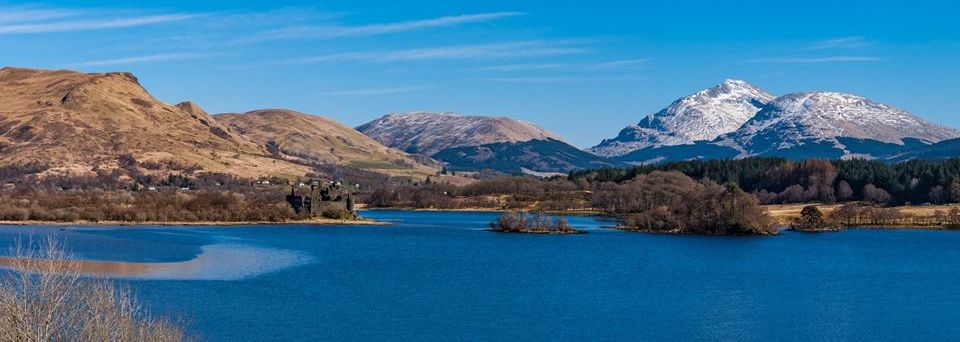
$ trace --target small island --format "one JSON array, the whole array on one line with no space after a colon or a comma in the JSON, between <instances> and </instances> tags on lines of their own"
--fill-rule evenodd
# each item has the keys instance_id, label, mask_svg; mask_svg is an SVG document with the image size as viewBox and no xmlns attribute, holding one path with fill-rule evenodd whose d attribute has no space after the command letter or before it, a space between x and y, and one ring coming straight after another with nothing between
<instances>
[{"instance_id":1,"label":"small island","mask_svg":"<svg viewBox=\"0 0 960 342\"><path fill-rule=\"evenodd\" d=\"M561 217L560 218L552 217L541 211L531 212L508 211L499 216L495 221L490 224L491 228L490 231L502 233L541 234L582 234L586 232L571 227L566 219Z\"/></svg>"}]
</instances>

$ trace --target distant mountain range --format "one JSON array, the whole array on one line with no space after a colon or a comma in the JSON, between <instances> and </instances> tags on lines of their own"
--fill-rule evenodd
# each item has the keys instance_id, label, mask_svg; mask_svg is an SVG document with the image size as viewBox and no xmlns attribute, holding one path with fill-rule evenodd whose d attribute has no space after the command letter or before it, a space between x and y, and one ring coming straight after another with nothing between
<instances>
[{"instance_id":1,"label":"distant mountain range","mask_svg":"<svg viewBox=\"0 0 960 342\"><path fill-rule=\"evenodd\" d=\"M468 116L450 113L412 112L386 115L356 128L361 132L387 146L399 149L409 153L427 156L444 163L454 170L480 170L487 169L516 174L525 173L564 173L579 169L615 166L623 164L579 149L563 141L562 137L531 123L503 117L479 116Z\"/></svg>"},{"instance_id":2,"label":"distant mountain range","mask_svg":"<svg viewBox=\"0 0 960 342\"><path fill-rule=\"evenodd\" d=\"M757 156L778 156L796 159L819 158L868 158L892 161L960 156L960 131L930 123L902 110L854 95L828 92L795 93L777 97L743 81L731 80L679 99L586 151L570 145L559 135L527 122L501 117L422 112L389 114L354 129L327 118L281 109L258 110L240 114L210 115L190 100L172 106L154 99L130 73L87 74L71 71L7 68L0 69L0 166L40 161L51 167L50 172L81 173L118 167L119 156L129 155L164 172L193 169L234 174L247 177L279 175L302 176L318 164L344 165L391 175L422 177L436 173L442 166L459 171L495 170L500 172L537 174L567 173L573 170L693 159L724 159Z\"/></svg>"},{"instance_id":3,"label":"distant mountain range","mask_svg":"<svg viewBox=\"0 0 960 342\"><path fill-rule=\"evenodd\" d=\"M488 168L514 173L524 170L547 172L566 172L577 169L695 159L728 159L758 156L775 156L796 159L823 158L861 158L891 160L958 155L952 147L937 142L960 137L957 130L933 124L902 110L854 95L829 92L794 93L778 97L744 81L727 79L720 84L676 100L665 108L624 129L616 136L586 150L594 155L570 152L575 150L555 134L528 123L502 118L426 113L391 114L359 127L360 131L386 145L414 153L424 154L458 169Z\"/></svg>"},{"instance_id":4,"label":"distant mountain range","mask_svg":"<svg viewBox=\"0 0 960 342\"><path fill-rule=\"evenodd\" d=\"M728 80L717 86L677 100L665 109L646 118L638 125L626 127L616 138L607 140L590 150L620 161L637 164L674 160L740 158L755 156L777 156L795 159L830 158L901 159L914 154L907 153L942 141L960 137L960 131L930 123L902 110L854 95L829 92L792 93L776 98L743 81Z\"/></svg>"}]
</instances>

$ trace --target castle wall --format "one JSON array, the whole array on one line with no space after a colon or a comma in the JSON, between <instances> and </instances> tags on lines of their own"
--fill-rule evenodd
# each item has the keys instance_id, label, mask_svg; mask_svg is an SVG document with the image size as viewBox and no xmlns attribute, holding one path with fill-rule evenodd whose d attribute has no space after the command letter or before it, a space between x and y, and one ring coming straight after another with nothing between
<instances>
[{"instance_id":1,"label":"castle wall","mask_svg":"<svg viewBox=\"0 0 960 342\"><path fill-rule=\"evenodd\" d=\"M287 201L298 215L305 215L311 217L317 217L328 211L346 211L356 215L351 209L348 203L350 195L340 190L338 186L332 185L322 188L312 184L309 190L302 190L292 187L291 192L287 197Z\"/></svg>"}]
</instances>

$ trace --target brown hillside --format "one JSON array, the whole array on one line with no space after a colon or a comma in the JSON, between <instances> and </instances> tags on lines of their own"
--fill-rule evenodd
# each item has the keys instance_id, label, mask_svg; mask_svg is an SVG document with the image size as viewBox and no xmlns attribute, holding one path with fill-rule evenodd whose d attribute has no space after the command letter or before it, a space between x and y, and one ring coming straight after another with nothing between
<instances>
[{"instance_id":1,"label":"brown hillside","mask_svg":"<svg viewBox=\"0 0 960 342\"><path fill-rule=\"evenodd\" d=\"M328 118L280 109L270 109L253 111L241 114L219 114L214 117L245 137L266 146L272 152L283 158L291 158L304 162L327 163L349 166L396 175L427 175L435 173L435 169L420 164L404 152L387 147L353 129Z\"/></svg>"},{"instance_id":2,"label":"brown hillside","mask_svg":"<svg viewBox=\"0 0 960 342\"><path fill-rule=\"evenodd\" d=\"M309 172L308 168L272 158L264 147L245 138L214 120L195 104L188 102L173 106L154 99L130 73L87 74L71 71L34 70L8 67L0 70L0 166L35 161L47 163L57 171L83 172L96 168L117 168L117 156L131 154L139 161L160 162L171 170L188 168L195 165L206 171L231 173L247 177L273 175L299 176Z\"/></svg>"}]
</instances>

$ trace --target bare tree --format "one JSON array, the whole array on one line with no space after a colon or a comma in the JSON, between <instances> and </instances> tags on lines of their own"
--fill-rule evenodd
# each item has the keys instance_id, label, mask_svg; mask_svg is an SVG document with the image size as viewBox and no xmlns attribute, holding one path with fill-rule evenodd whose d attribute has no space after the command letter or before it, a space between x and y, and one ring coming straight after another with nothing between
<instances>
[{"instance_id":1,"label":"bare tree","mask_svg":"<svg viewBox=\"0 0 960 342\"><path fill-rule=\"evenodd\" d=\"M874 202L878 204L885 204L889 202L892 196L885 190L877 187L872 184L867 184L864 188L864 200Z\"/></svg>"},{"instance_id":2,"label":"bare tree","mask_svg":"<svg viewBox=\"0 0 960 342\"><path fill-rule=\"evenodd\" d=\"M948 195L946 190L943 186L939 186L939 185L932 188L929 192L929 199L931 203L937 204L941 204L946 203L948 199Z\"/></svg>"},{"instance_id":3,"label":"bare tree","mask_svg":"<svg viewBox=\"0 0 960 342\"><path fill-rule=\"evenodd\" d=\"M850 184L846 181L840 181L837 186L837 196L840 201L845 201L849 200L854 197L854 192Z\"/></svg>"},{"instance_id":4,"label":"bare tree","mask_svg":"<svg viewBox=\"0 0 960 342\"><path fill-rule=\"evenodd\" d=\"M167 320L154 318L144 312L128 289L119 288L108 280L87 278L81 274L78 262L71 260L55 240L49 239L42 252L37 252L28 247L18 247L15 252L16 257L9 259L10 272L0 279L0 341L184 341L185 337L183 330Z\"/></svg>"},{"instance_id":5,"label":"bare tree","mask_svg":"<svg viewBox=\"0 0 960 342\"><path fill-rule=\"evenodd\" d=\"M960 176L954 178L950 186L950 193L952 201L952 202L956 203L960 202Z\"/></svg>"}]
</instances>

